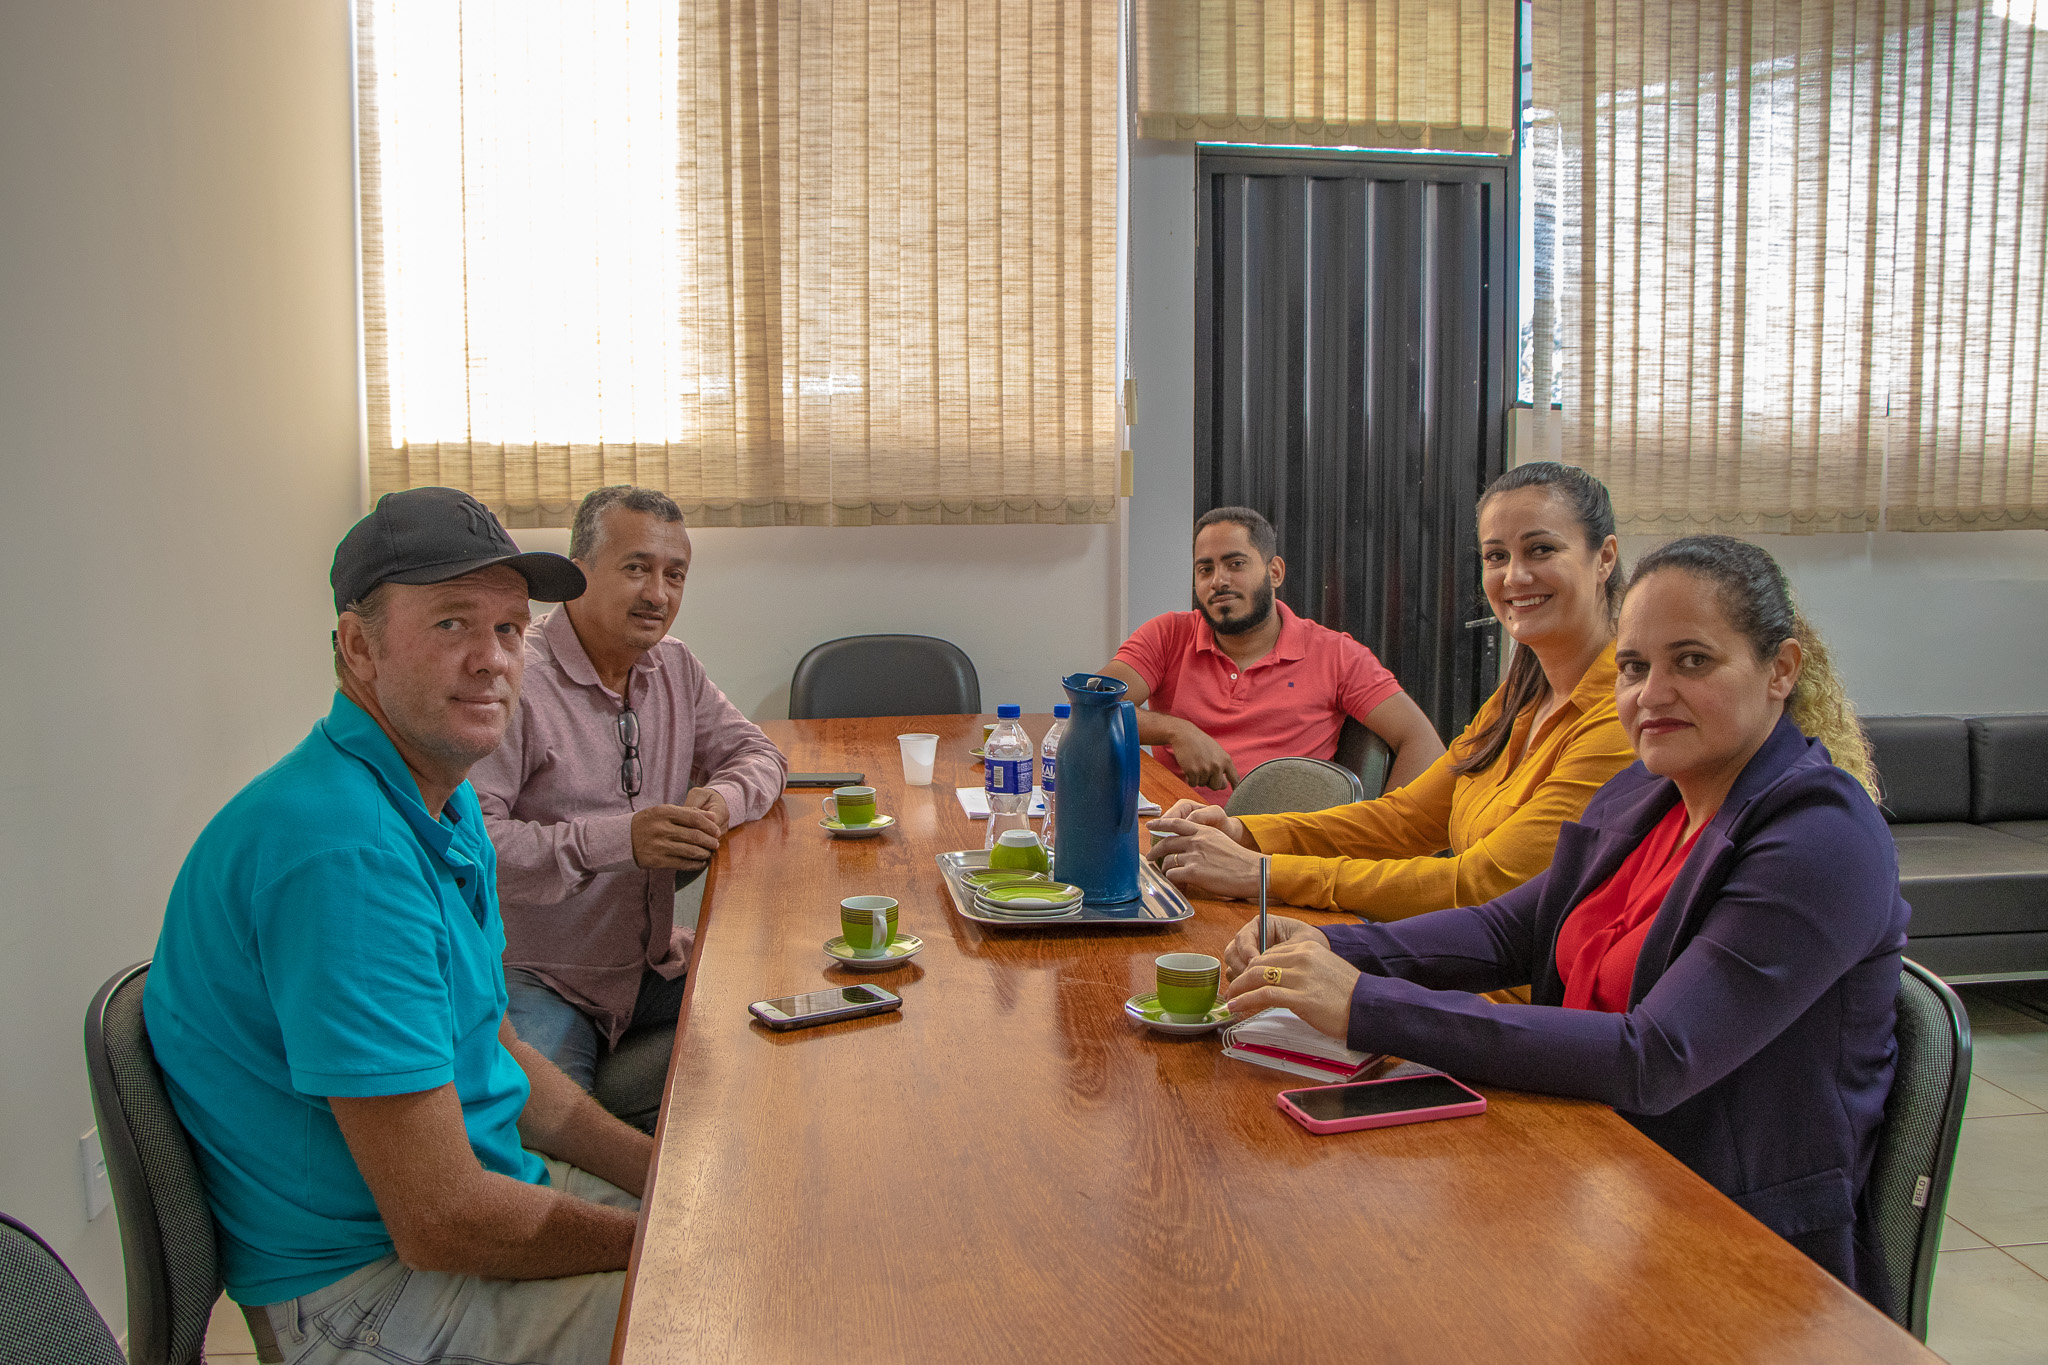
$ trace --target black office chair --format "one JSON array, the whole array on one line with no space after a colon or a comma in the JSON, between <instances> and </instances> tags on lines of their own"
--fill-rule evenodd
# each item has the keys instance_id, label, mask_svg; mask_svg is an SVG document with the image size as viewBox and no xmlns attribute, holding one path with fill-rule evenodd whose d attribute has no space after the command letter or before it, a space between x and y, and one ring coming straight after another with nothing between
<instances>
[{"instance_id":1,"label":"black office chair","mask_svg":"<svg viewBox=\"0 0 2048 1365\"><path fill-rule=\"evenodd\" d=\"M189 1140L172 1107L145 1030L142 1004L148 961L116 973L93 998L85 1024L85 1043L94 1109L120 1227L127 1283L129 1357L133 1365L200 1365L210 1313L221 1292L215 1229Z\"/></svg>"},{"instance_id":2,"label":"black office chair","mask_svg":"<svg viewBox=\"0 0 2048 1365\"><path fill-rule=\"evenodd\" d=\"M1316 811L1365 799L1361 782L1355 773L1331 761L1302 757L1279 757L1259 764L1234 787L1224 810L1231 816Z\"/></svg>"},{"instance_id":3,"label":"black office chair","mask_svg":"<svg viewBox=\"0 0 2048 1365\"><path fill-rule=\"evenodd\" d=\"M1924 1343L1931 1291L1971 1070L1972 1045L1968 1015L1951 989L1930 971L1909 959L1904 961L1897 1004L1897 1061L1866 1196L1877 1242L1893 1288L1890 1316Z\"/></svg>"},{"instance_id":4,"label":"black office chair","mask_svg":"<svg viewBox=\"0 0 2048 1365\"><path fill-rule=\"evenodd\" d=\"M817 719L936 714L978 714L982 709L978 675L968 655L946 640L917 635L879 634L841 638L812 648L798 663L792 677L789 710L790 719Z\"/></svg>"},{"instance_id":5,"label":"black office chair","mask_svg":"<svg viewBox=\"0 0 2048 1365\"><path fill-rule=\"evenodd\" d=\"M1357 799L1376 799L1384 793L1394 754L1386 742L1354 717L1346 716L1332 761L1358 775L1361 780L1363 795Z\"/></svg>"},{"instance_id":6,"label":"black office chair","mask_svg":"<svg viewBox=\"0 0 2048 1365\"><path fill-rule=\"evenodd\" d=\"M127 1365L114 1336L61 1259L30 1228L5 1214L0 1214L0 1362L36 1362L40 1365Z\"/></svg>"}]
</instances>

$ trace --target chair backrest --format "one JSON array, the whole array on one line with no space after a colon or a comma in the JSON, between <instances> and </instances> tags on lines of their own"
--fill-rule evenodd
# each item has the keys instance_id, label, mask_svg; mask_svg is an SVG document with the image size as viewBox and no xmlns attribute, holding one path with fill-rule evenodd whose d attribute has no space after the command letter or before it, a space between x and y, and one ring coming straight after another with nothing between
<instances>
[{"instance_id":1,"label":"chair backrest","mask_svg":"<svg viewBox=\"0 0 2048 1365\"><path fill-rule=\"evenodd\" d=\"M1258 765L1235 786L1225 808L1230 815L1267 814L1297 811L1315 811L1364 799L1363 785L1355 773L1333 762L1305 757L1281 757Z\"/></svg>"},{"instance_id":2,"label":"chair backrest","mask_svg":"<svg viewBox=\"0 0 2048 1365\"><path fill-rule=\"evenodd\" d=\"M116 1339L61 1259L28 1226L0 1213L0 1362L37 1362L41 1365L126 1365Z\"/></svg>"},{"instance_id":3,"label":"chair backrest","mask_svg":"<svg viewBox=\"0 0 2048 1365\"><path fill-rule=\"evenodd\" d=\"M1379 736L1354 717L1347 717L1340 732L1333 762L1359 776L1364 794L1357 799L1376 799L1385 792L1387 776L1392 763L1393 751Z\"/></svg>"},{"instance_id":4,"label":"chair backrest","mask_svg":"<svg viewBox=\"0 0 2048 1365\"><path fill-rule=\"evenodd\" d=\"M221 1291L215 1229L188 1137L174 1112L144 1026L143 997L148 961L116 973L94 996L85 1023L85 1044L95 1113L121 1232L127 1286L130 1358L134 1365L190 1365L201 1360L210 1312Z\"/></svg>"},{"instance_id":5,"label":"chair backrest","mask_svg":"<svg viewBox=\"0 0 2048 1365\"><path fill-rule=\"evenodd\" d=\"M823 719L897 715L978 714L982 709L978 675L968 655L946 640L916 635L879 634L841 638L814 647L799 661L792 676L789 715L791 719Z\"/></svg>"},{"instance_id":6,"label":"chair backrest","mask_svg":"<svg viewBox=\"0 0 2048 1365\"><path fill-rule=\"evenodd\" d=\"M1892 1285L1891 1316L1921 1340L1926 1338L1928 1307L1970 1074L1972 1047L1968 1017L1956 996L1936 975L1909 959L1903 963L1897 1004L1895 1073L1879 1133L1866 1201L1875 1236Z\"/></svg>"}]
</instances>

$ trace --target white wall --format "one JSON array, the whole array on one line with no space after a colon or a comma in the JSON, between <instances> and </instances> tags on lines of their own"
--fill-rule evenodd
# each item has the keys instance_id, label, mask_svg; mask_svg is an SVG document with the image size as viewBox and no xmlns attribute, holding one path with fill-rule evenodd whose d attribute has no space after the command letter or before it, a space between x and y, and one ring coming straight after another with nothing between
<instances>
[{"instance_id":1,"label":"white wall","mask_svg":"<svg viewBox=\"0 0 2048 1365\"><path fill-rule=\"evenodd\" d=\"M755 720L786 717L791 672L810 646L847 635L899 632L942 636L960 646L976 664L985 711L1012 700L1029 712L1045 712L1064 697L1058 679L1070 672L1095 669L1113 654L1119 613L1115 526L998 525L816 528L699 528L692 531L693 557L684 603L672 633L688 643L729 698ZM513 533L523 548L567 551L566 530L518 530Z\"/></svg>"},{"instance_id":2,"label":"white wall","mask_svg":"<svg viewBox=\"0 0 2048 1365\"><path fill-rule=\"evenodd\" d=\"M1768 550L1785 569L1804 612L1828 646L1853 701L1863 714L1945 713L1952 714L2048 710L2048 530L1942 534L1912 533L1746 537ZM1662 538L1625 537L1622 555L1630 563Z\"/></svg>"},{"instance_id":3,"label":"white wall","mask_svg":"<svg viewBox=\"0 0 2048 1365\"><path fill-rule=\"evenodd\" d=\"M1130 349L1137 394L1132 440L1134 466L1133 495L1128 504L1128 619L1131 629L1164 612L1186 610L1190 605L1192 524L1196 514L1193 470L1196 237L1196 154L1193 144L1136 139L1132 144Z\"/></svg>"},{"instance_id":4,"label":"white wall","mask_svg":"<svg viewBox=\"0 0 2048 1365\"><path fill-rule=\"evenodd\" d=\"M2048 530L1972 533L1885 533L1746 537L1771 552L1785 570L1804 612L1827 644L1855 704L1866 715L1921 713L1959 714L2048 710ZM1559 458L1560 427L1552 413L1517 408L1511 415L1511 463ZM1623 537L1624 562L1632 563L1664 537Z\"/></svg>"},{"instance_id":5,"label":"white wall","mask_svg":"<svg viewBox=\"0 0 2048 1365\"><path fill-rule=\"evenodd\" d=\"M329 697L326 572L333 544L358 511L349 41L346 0L182 0L177 5L97 0L6 0L0 14L0 484L0 637L7 641L0 704L0 1207L37 1228L67 1260L118 1332L126 1324L115 1216L84 1220L75 1141L92 1123L80 1038L87 1000L107 975L151 953L166 895L189 842L224 799L301 737Z\"/></svg>"}]
</instances>

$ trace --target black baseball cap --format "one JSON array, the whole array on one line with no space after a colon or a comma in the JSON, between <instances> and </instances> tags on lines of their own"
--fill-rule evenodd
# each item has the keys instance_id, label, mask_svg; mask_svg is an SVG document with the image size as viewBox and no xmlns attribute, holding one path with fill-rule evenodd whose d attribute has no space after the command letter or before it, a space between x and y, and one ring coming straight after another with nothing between
<instances>
[{"instance_id":1,"label":"black baseball cap","mask_svg":"<svg viewBox=\"0 0 2048 1365\"><path fill-rule=\"evenodd\" d=\"M449 487L422 487L387 494L344 537L336 549L330 576L337 614L384 582L419 585L443 582L490 566L503 565L517 570L527 580L531 600L557 603L579 597L587 587L583 573L569 558L550 552L521 552L492 513L471 495Z\"/></svg>"}]
</instances>

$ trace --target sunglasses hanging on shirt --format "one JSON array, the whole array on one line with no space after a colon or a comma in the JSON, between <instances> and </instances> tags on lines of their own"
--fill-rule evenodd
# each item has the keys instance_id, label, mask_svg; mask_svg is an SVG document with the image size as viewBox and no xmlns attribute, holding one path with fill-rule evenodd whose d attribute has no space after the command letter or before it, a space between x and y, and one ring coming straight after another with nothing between
<instances>
[{"instance_id":1,"label":"sunglasses hanging on shirt","mask_svg":"<svg viewBox=\"0 0 2048 1365\"><path fill-rule=\"evenodd\" d=\"M621 789L628 798L637 796L641 790L642 776L639 754L637 715L629 704L622 707L616 722L617 734L624 751L620 772Z\"/></svg>"}]
</instances>

